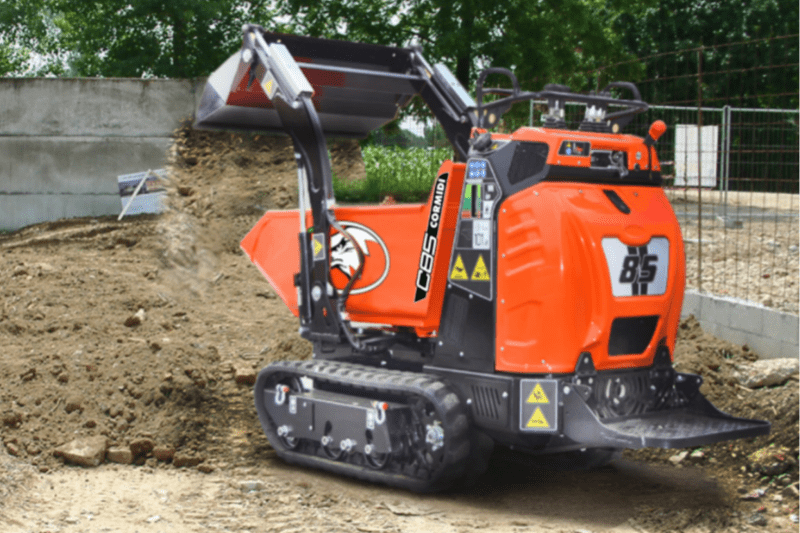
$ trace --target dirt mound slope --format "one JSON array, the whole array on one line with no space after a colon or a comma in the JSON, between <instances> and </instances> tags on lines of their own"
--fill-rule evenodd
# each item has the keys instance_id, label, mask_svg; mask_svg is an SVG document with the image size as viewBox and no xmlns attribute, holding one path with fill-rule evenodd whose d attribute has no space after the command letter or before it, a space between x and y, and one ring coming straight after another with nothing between
<instances>
[{"instance_id":1,"label":"dirt mound slope","mask_svg":"<svg viewBox=\"0 0 800 533\"><path fill-rule=\"evenodd\" d=\"M80 436L106 436L111 446L133 446L133 463L156 469L172 469L181 464L208 473L269 467L286 476L259 428L249 385L258 369L274 360L310 357L310 345L297 336L297 322L238 248L238 242L266 209L296 206L296 171L291 147L286 139L194 131L186 126L178 131L171 154L169 210L161 216L79 219L42 224L0 237L0 374L0 439L0 478L11 490L24 489L24 469L63 470L63 459L54 456L55 448ZM642 509L636 524L648 531L681 530L681 523L705 524L711 529L743 525L763 506L772 523L784 526L797 510L796 498L782 496L798 479L798 385L795 378L781 385L751 390L739 385L736 373L758 355L705 334L692 318L682 324L675 358L678 369L704 376L703 392L720 408L735 415L767 419L774 423L771 436L711 446L676 462L676 451L643 451L626 454L631 459L674 468L702 468L721 482L725 496L697 509ZM357 145L345 144L332 149L336 174L356 178L363 169L356 157ZM486 486L502 492L523 490L526 482L508 468L509 488L501 489L504 479L488 481ZM628 475L604 472L601 479L624 494ZM745 501L739 497L764 488L763 495ZM478 496L469 492L461 498L471 506ZM583 478L577 476L569 482L578 486Z\"/></svg>"}]
</instances>

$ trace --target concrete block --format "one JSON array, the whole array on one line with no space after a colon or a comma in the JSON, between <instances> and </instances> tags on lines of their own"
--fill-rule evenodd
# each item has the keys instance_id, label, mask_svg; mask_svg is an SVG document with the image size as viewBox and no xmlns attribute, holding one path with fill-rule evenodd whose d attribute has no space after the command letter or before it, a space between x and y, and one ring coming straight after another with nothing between
<instances>
[{"instance_id":1,"label":"concrete block","mask_svg":"<svg viewBox=\"0 0 800 533\"><path fill-rule=\"evenodd\" d=\"M708 321L727 327L729 326L729 311L722 300L705 295L701 295L702 302L701 306L702 312L702 317L703 321Z\"/></svg>"},{"instance_id":2,"label":"concrete block","mask_svg":"<svg viewBox=\"0 0 800 533\"><path fill-rule=\"evenodd\" d=\"M116 176L151 169L162 168L166 162L166 153L172 139L165 137L116 138L83 137L77 138L55 137L0 137L0 192L13 193L26 192L49 193L107 193L118 194Z\"/></svg>"},{"instance_id":3,"label":"concrete block","mask_svg":"<svg viewBox=\"0 0 800 533\"><path fill-rule=\"evenodd\" d=\"M745 344L749 344L749 335L746 333L739 330L733 329L727 326L717 324L716 332L712 334L719 338L740 346Z\"/></svg>"},{"instance_id":4,"label":"concrete block","mask_svg":"<svg viewBox=\"0 0 800 533\"><path fill-rule=\"evenodd\" d=\"M800 331L800 318L795 315L766 310L762 330L762 335L786 342L798 344L798 331Z\"/></svg>"},{"instance_id":5,"label":"concrete block","mask_svg":"<svg viewBox=\"0 0 800 533\"><path fill-rule=\"evenodd\" d=\"M751 350L758 354L761 359L771 359L783 357L782 353L784 343L779 340L762 336L754 335L747 335L747 343Z\"/></svg>"},{"instance_id":6,"label":"concrete block","mask_svg":"<svg viewBox=\"0 0 800 533\"><path fill-rule=\"evenodd\" d=\"M760 335L762 331L764 314L768 311L761 307L740 303L731 305L729 320L729 324L731 328L746 332L751 332Z\"/></svg>"},{"instance_id":7,"label":"concrete block","mask_svg":"<svg viewBox=\"0 0 800 533\"><path fill-rule=\"evenodd\" d=\"M699 294L693 291L686 291L681 312L681 317L685 318L693 314L698 320L700 318L701 304L701 298Z\"/></svg>"},{"instance_id":8,"label":"concrete block","mask_svg":"<svg viewBox=\"0 0 800 533\"><path fill-rule=\"evenodd\" d=\"M699 320L700 325L703 331L711 335L719 337L719 331L720 325L715 322L711 321L703 320Z\"/></svg>"},{"instance_id":9,"label":"concrete block","mask_svg":"<svg viewBox=\"0 0 800 533\"><path fill-rule=\"evenodd\" d=\"M792 358L796 358L800 357L800 347L796 344L789 343L785 342L781 342L779 355L776 357Z\"/></svg>"},{"instance_id":10,"label":"concrete block","mask_svg":"<svg viewBox=\"0 0 800 533\"><path fill-rule=\"evenodd\" d=\"M29 195L0 195L0 231L12 231L33 224L65 218L71 218L85 216L93 216L116 215L121 211L121 204L118 195L71 195L67 196L57 195L33 194Z\"/></svg>"},{"instance_id":11,"label":"concrete block","mask_svg":"<svg viewBox=\"0 0 800 533\"><path fill-rule=\"evenodd\" d=\"M193 119L199 95L196 84L190 80L95 79L23 78L0 80L0 99L4 104L0 109L0 134L20 136L42 135L63 136L85 135L108 136L169 136L181 119Z\"/></svg>"}]
</instances>

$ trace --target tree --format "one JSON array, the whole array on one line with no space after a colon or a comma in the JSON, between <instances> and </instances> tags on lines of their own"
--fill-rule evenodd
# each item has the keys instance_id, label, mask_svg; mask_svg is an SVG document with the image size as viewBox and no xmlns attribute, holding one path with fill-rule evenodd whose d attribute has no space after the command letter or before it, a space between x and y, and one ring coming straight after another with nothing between
<instances>
[{"instance_id":1,"label":"tree","mask_svg":"<svg viewBox=\"0 0 800 533\"><path fill-rule=\"evenodd\" d=\"M267 0L207 0L200 2L192 0L98 0L94 1L78 0L7 0L0 14L0 35L7 35L14 39L25 39L34 45L34 51L49 60L50 65L61 63L70 75L82 76L131 77L166 77L181 78L207 75L239 47L243 23L271 19Z\"/></svg>"},{"instance_id":2,"label":"tree","mask_svg":"<svg viewBox=\"0 0 800 533\"><path fill-rule=\"evenodd\" d=\"M796 107L798 79L798 2L790 0L756 0L744 3L721 0L664 0L657 5L642 10L638 15L624 14L616 20L616 29L623 36L622 45L633 55L644 59L646 66L644 93L651 102L683 104L695 102L697 97L696 75L699 67L703 74L703 101L715 106L727 104L749 107Z\"/></svg>"},{"instance_id":3,"label":"tree","mask_svg":"<svg viewBox=\"0 0 800 533\"><path fill-rule=\"evenodd\" d=\"M524 88L534 90L549 81L567 81L574 78L574 73L626 57L619 46L620 36L610 29L613 18L626 9L624 5L614 5L598 0L508 0L501 2L494 0L278 0L277 7L289 20L288 24L295 33L400 46L416 43L421 45L427 57L445 62L465 87L473 86L479 69L490 66L502 66L514 69ZM654 0L648 0L644 5L652 4Z\"/></svg>"}]
</instances>

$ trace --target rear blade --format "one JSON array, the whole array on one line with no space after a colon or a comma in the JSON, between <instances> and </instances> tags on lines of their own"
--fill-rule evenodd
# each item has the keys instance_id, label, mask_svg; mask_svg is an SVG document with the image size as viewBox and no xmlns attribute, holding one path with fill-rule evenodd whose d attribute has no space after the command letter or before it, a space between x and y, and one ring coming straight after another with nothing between
<instances>
[{"instance_id":1,"label":"rear blade","mask_svg":"<svg viewBox=\"0 0 800 533\"><path fill-rule=\"evenodd\" d=\"M642 414L611 419L600 420L577 393L564 395L564 432L566 436L589 447L641 448L646 447L677 448L703 446L727 440L753 437L769 434L770 422L733 417L716 409L705 397L698 393L687 406L675 409L666 409Z\"/></svg>"}]
</instances>

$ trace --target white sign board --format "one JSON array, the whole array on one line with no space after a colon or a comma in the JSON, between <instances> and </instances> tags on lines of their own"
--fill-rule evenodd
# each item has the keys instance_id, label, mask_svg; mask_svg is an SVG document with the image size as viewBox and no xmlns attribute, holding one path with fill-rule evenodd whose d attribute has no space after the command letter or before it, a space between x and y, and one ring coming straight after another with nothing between
<instances>
[{"instance_id":1,"label":"white sign board","mask_svg":"<svg viewBox=\"0 0 800 533\"><path fill-rule=\"evenodd\" d=\"M166 194L163 180L166 176L166 169L154 170L118 176L118 184L122 207L126 215L148 213L158 213L163 211L163 199Z\"/></svg>"},{"instance_id":2,"label":"white sign board","mask_svg":"<svg viewBox=\"0 0 800 533\"><path fill-rule=\"evenodd\" d=\"M685 186L698 187L698 166L701 172L699 184L703 187L717 187L717 168L719 127L715 125L703 126L700 139L701 165L698 165L698 125L685 125L677 124L675 130L675 186Z\"/></svg>"}]
</instances>

